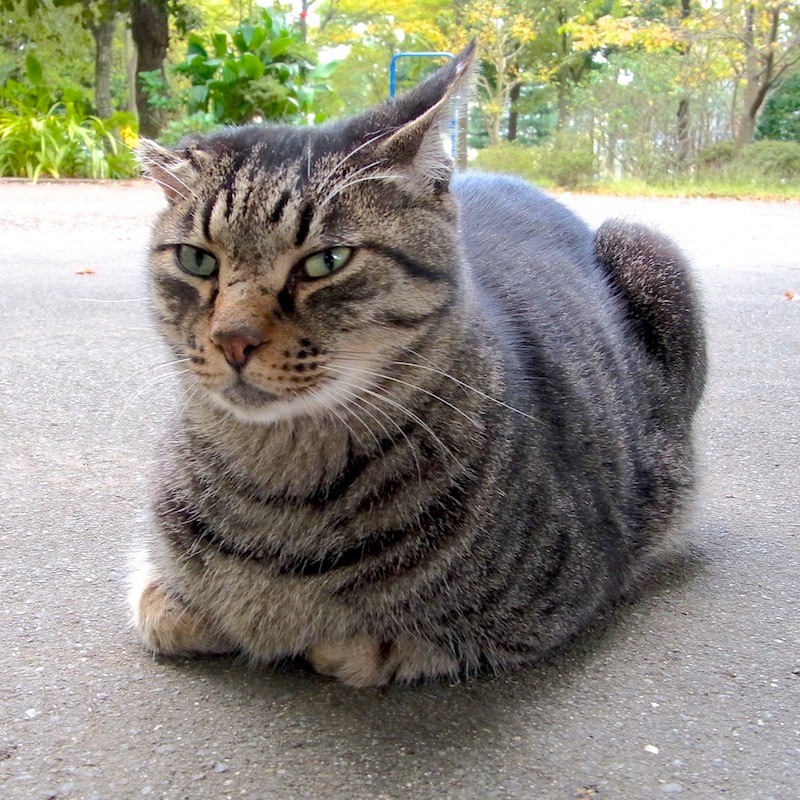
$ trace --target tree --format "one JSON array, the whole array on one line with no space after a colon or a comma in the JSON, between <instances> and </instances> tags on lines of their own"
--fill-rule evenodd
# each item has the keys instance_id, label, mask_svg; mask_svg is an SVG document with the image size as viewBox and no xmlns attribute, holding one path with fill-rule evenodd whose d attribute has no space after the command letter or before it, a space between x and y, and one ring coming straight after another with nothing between
<instances>
[{"instance_id":1,"label":"tree","mask_svg":"<svg viewBox=\"0 0 800 800\"><path fill-rule=\"evenodd\" d=\"M164 64L169 44L168 10L164 0L131 0L131 31L137 54L135 91L140 135L150 138L155 138L162 127L156 111L148 101L148 94L140 75L145 72L159 72L165 80Z\"/></svg>"},{"instance_id":2,"label":"tree","mask_svg":"<svg viewBox=\"0 0 800 800\"><path fill-rule=\"evenodd\" d=\"M503 117L509 107L513 94L518 99L518 89L525 81L526 50L537 37L536 28L536 17L527 10L524 3L513 0L469 0L457 4L456 24L459 35L458 45L463 46L468 39L477 36L480 60L483 68L475 77L479 91L478 100L491 145L498 145L501 139L501 125Z\"/></svg>"},{"instance_id":3,"label":"tree","mask_svg":"<svg viewBox=\"0 0 800 800\"><path fill-rule=\"evenodd\" d=\"M800 69L785 79L767 101L758 123L756 134L756 139L769 139L800 142Z\"/></svg>"},{"instance_id":4,"label":"tree","mask_svg":"<svg viewBox=\"0 0 800 800\"><path fill-rule=\"evenodd\" d=\"M82 26L91 33L95 43L94 80L95 106L98 116L108 118L114 111L111 99L110 83L112 60L112 47L118 14L124 10L127 0L51 0L56 8L76 8ZM48 0L26 0L26 7L30 15L43 13L49 8ZM0 0L0 10L13 11L17 4L14 0Z\"/></svg>"},{"instance_id":5,"label":"tree","mask_svg":"<svg viewBox=\"0 0 800 800\"><path fill-rule=\"evenodd\" d=\"M800 0L724 0L719 7L712 7L706 12L703 24L696 36L716 40L724 47L732 65L737 91L734 97L733 112L734 140L738 149L752 140L759 116L768 97L787 73L800 63Z\"/></svg>"}]
</instances>

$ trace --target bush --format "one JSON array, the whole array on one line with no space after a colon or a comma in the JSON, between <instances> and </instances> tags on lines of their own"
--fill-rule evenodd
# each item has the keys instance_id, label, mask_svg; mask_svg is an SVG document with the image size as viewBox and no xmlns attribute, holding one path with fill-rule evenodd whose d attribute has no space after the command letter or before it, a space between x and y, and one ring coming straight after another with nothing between
<instances>
[{"instance_id":1,"label":"bush","mask_svg":"<svg viewBox=\"0 0 800 800\"><path fill-rule=\"evenodd\" d=\"M479 152L474 162L476 167L492 171L513 174L534 182L539 181L570 189L585 187L594 181L596 170L596 161L589 138L571 133L555 133L538 146L526 147L516 142L502 144L485 148Z\"/></svg>"},{"instance_id":2,"label":"bush","mask_svg":"<svg viewBox=\"0 0 800 800\"><path fill-rule=\"evenodd\" d=\"M800 69L784 80L767 101L757 126L756 139L791 141L800 142Z\"/></svg>"},{"instance_id":3,"label":"bush","mask_svg":"<svg viewBox=\"0 0 800 800\"><path fill-rule=\"evenodd\" d=\"M766 183L783 183L800 181L800 142L762 140L745 146L737 154L733 162L732 167L737 173L760 180Z\"/></svg>"},{"instance_id":4,"label":"bush","mask_svg":"<svg viewBox=\"0 0 800 800\"><path fill-rule=\"evenodd\" d=\"M0 176L26 177L34 181L43 175L62 177L107 178L130 177L138 173L138 168L130 146L135 142L135 121L130 114L117 114L109 120L103 120L88 113L90 103L79 91L65 89L58 97L51 94L41 81L41 69L35 59L28 57L28 82L7 81L0 88Z\"/></svg>"},{"instance_id":5,"label":"bush","mask_svg":"<svg viewBox=\"0 0 800 800\"><path fill-rule=\"evenodd\" d=\"M262 9L257 23L242 22L232 34L216 33L207 41L197 34L189 34L186 60L175 67L175 71L189 79L190 85L186 101L190 115L210 113L218 124L241 124L258 119L302 123L312 116L316 122L322 119L314 113L314 93L329 88L323 83L333 69L333 63L316 67L298 32L289 28L280 13ZM150 86L153 102L157 102L161 94L158 86Z\"/></svg>"},{"instance_id":6,"label":"bush","mask_svg":"<svg viewBox=\"0 0 800 800\"><path fill-rule=\"evenodd\" d=\"M165 146L173 147L186 137L192 134L206 134L220 127L213 114L209 112L199 111L180 119L170 121L158 137L158 141Z\"/></svg>"},{"instance_id":7,"label":"bush","mask_svg":"<svg viewBox=\"0 0 800 800\"><path fill-rule=\"evenodd\" d=\"M762 140L746 145L736 152L733 142L718 142L700 151L698 159L699 177L749 183L762 186L800 182L800 142Z\"/></svg>"},{"instance_id":8,"label":"bush","mask_svg":"<svg viewBox=\"0 0 800 800\"><path fill-rule=\"evenodd\" d=\"M476 168L492 172L496 172L514 175L530 181L536 180L535 161L533 149L516 142L504 142L498 145L485 147L479 151L473 163Z\"/></svg>"},{"instance_id":9,"label":"bush","mask_svg":"<svg viewBox=\"0 0 800 800\"><path fill-rule=\"evenodd\" d=\"M593 152L591 142L588 136L565 132L559 132L553 134L536 149L536 171L539 176L551 181L560 187L572 189L588 186L594 181L597 169L596 158Z\"/></svg>"},{"instance_id":10,"label":"bush","mask_svg":"<svg viewBox=\"0 0 800 800\"><path fill-rule=\"evenodd\" d=\"M702 171L720 171L728 168L735 156L736 152L734 143L732 141L714 142L713 143L701 149L698 154L698 169Z\"/></svg>"}]
</instances>

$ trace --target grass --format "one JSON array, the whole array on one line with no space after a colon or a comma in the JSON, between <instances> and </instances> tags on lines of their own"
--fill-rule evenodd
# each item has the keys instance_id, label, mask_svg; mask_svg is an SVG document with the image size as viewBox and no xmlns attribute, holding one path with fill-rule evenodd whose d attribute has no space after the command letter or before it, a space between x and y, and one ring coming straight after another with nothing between
<instances>
[{"instance_id":1,"label":"grass","mask_svg":"<svg viewBox=\"0 0 800 800\"><path fill-rule=\"evenodd\" d=\"M640 180L626 179L620 181L598 182L582 191L586 192L619 196L725 198L768 200L800 200L800 183L763 185L747 180L702 180L689 179L682 181L672 181L661 183L650 183Z\"/></svg>"}]
</instances>

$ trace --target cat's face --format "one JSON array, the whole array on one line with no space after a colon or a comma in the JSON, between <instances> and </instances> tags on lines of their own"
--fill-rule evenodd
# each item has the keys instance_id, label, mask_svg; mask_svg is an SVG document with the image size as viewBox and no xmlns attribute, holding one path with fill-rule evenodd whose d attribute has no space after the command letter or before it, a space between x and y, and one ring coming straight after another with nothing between
<instances>
[{"instance_id":1,"label":"cat's face","mask_svg":"<svg viewBox=\"0 0 800 800\"><path fill-rule=\"evenodd\" d=\"M455 207L447 191L449 164L441 149L440 129L454 88L468 64L468 59L451 64L447 75L405 101L343 124L313 129L252 126L220 132L174 152L146 144L142 158L152 177L163 185L170 204L155 227L149 264L160 331L196 381L216 403L243 420L266 422L324 410L346 403L357 389L379 390L389 361L400 357L450 310L458 293Z\"/></svg>"}]
</instances>

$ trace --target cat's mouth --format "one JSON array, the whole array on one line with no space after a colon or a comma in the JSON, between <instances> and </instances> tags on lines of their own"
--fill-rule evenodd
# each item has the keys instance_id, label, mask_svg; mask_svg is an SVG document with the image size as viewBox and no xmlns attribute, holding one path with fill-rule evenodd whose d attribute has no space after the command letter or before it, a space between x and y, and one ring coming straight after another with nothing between
<instances>
[{"instance_id":1,"label":"cat's mouth","mask_svg":"<svg viewBox=\"0 0 800 800\"><path fill-rule=\"evenodd\" d=\"M240 377L237 381L230 386L224 389L221 393L228 402L245 407L262 407L271 403L279 399L278 395L259 388L245 381Z\"/></svg>"}]
</instances>

